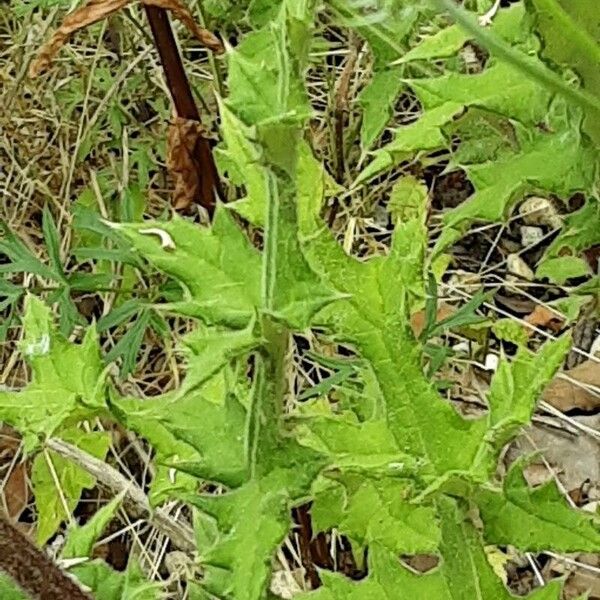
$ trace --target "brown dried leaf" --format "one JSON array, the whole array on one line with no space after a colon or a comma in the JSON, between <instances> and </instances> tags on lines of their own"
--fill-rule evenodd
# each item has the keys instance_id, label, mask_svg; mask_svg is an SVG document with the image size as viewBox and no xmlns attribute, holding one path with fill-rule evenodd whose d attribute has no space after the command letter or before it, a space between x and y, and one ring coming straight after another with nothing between
<instances>
[{"instance_id":1,"label":"brown dried leaf","mask_svg":"<svg viewBox=\"0 0 600 600\"><path fill-rule=\"evenodd\" d=\"M179 20L200 43L214 52L219 53L224 52L224 47L222 43L214 34L207 30L198 26L188 8L179 0L141 0L142 4L153 6L171 11L174 17Z\"/></svg>"},{"instance_id":2,"label":"brown dried leaf","mask_svg":"<svg viewBox=\"0 0 600 600\"><path fill-rule=\"evenodd\" d=\"M0 460L5 456L12 456L16 453L21 441L18 432L11 427L5 424L0 424Z\"/></svg>"},{"instance_id":3,"label":"brown dried leaf","mask_svg":"<svg viewBox=\"0 0 600 600\"><path fill-rule=\"evenodd\" d=\"M543 397L545 401L562 411L577 409L585 411L592 411L600 407L600 393L577 385L562 378L555 377L545 390ZM590 359L565 372L571 378L589 386L600 388L600 363Z\"/></svg>"},{"instance_id":4,"label":"brown dried leaf","mask_svg":"<svg viewBox=\"0 0 600 600\"><path fill-rule=\"evenodd\" d=\"M68 41L72 34L81 29L99 21L130 4L133 0L89 0L86 4L66 16L63 22L48 41L41 48L36 59L32 63L29 71L30 77L36 77L47 69L58 52ZM219 39L209 31L197 25L187 7L179 0L141 0L142 4L159 7L173 12L174 17L181 21L188 30L206 47L216 52L222 52L224 48Z\"/></svg>"},{"instance_id":5,"label":"brown dried leaf","mask_svg":"<svg viewBox=\"0 0 600 600\"><path fill-rule=\"evenodd\" d=\"M600 579L596 572L590 571L586 569L581 568L572 570L565 584L565 598L586 598L589 600L600 600ZM578 562L590 564L596 571L599 567L598 561L593 559L590 555L577 555L575 558Z\"/></svg>"},{"instance_id":6,"label":"brown dried leaf","mask_svg":"<svg viewBox=\"0 0 600 600\"><path fill-rule=\"evenodd\" d=\"M562 328L565 319L559 314L542 305L536 305L533 311L523 319L528 323L537 327L546 327L556 333L558 333ZM527 331L530 335L533 331L527 327Z\"/></svg>"},{"instance_id":7,"label":"brown dried leaf","mask_svg":"<svg viewBox=\"0 0 600 600\"><path fill-rule=\"evenodd\" d=\"M198 145L202 138L202 128L199 122L176 117L169 127L167 141L167 165L175 184L172 200L174 208L178 210L184 210L194 203L199 202L199 196L201 192L201 184L200 171L198 163Z\"/></svg>"},{"instance_id":8,"label":"brown dried leaf","mask_svg":"<svg viewBox=\"0 0 600 600\"><path fill-rule=\"evenodd\" d=\"M425 310L421 310L411 315L410 322L411 328L415 336L418 337L422 332L425 326ZM446 303L443 302L439 304L437 311L437 316L436 321L441 321L456 313L456 308Z\"/></svg>"},{"instance_id":9,"label":"brown dried leaf","mask_svg":"<svg viewBox=\"0 0 600 600\"><path fill-rule=\"evenodd\" d=\"M26 507L29 501L29 489L27 483L27 464L23 462L16 465L12 470L2 490L3 504L9 517L15 520L17 520Z\"/></svg>"},{"instance_id":10,"label":"brown dried leaf","mask_svg":"<svg viewBox=\"0 0 600 600\"><path fill-rule=\"evenodd\" d=\"M129 0L90 0L87 4L67 15L61 25L54 33L48 42L43 45L39 51L37 57L32 63L29 70L30 77L36 77L47 69L58 52L67 42L72 34L80 29L91 25L103 19L124 7L131 1Z\"/></svg>"},{"instance_id":11,"label":"brown dried leaf","mask_svg":"<svg viewBox=\"0 0 600 600\"><path fill-rule=\"evenodd\" d=\"M565 430L561 421L553 421L538 422L529 427L524 434L515 441L514 445L509 448L506 457L508 465L520 457L526 456L531 458L532 453L542 453L544 460L538 459L532 464L549 465L554 473L558 475L561 482L567 492L578 489L588 481L597 486L596 482L600 482L600 446L594 438L590 436L577 434L577 429ZM572 423L597 430L600 426L600 415L572 416ZM598 493L594 491L594 497Z\"/></svg>"}]
</instances>

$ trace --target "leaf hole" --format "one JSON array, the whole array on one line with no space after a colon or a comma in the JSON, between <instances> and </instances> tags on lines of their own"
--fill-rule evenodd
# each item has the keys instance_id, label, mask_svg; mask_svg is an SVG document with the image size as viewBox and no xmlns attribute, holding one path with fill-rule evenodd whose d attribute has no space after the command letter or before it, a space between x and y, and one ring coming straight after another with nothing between
<instances>
[{"instance_id":1,"label":"leaf hole","mask_svg":"<svg viewBox=\"0 0 600 600\"><path fill-rule=\"evenodd\" d=\"M475 190L466 173L463 169L457 169L447 173L442 173L444 166L436 164L436 168L429 169L425 174L425 179L431 191L432 199L432 204L435 209L441 210L457 207L473 194Z\"/></svg>"},{"instance_id":2,"label":"leaf hole","mask_svg":"<svg viewBox=\"0 0 600 600\"><path fill-rule=\"evenodd\" d=\"M313 531L310 509L312 503L308 503L292 510L292 517L295 524L295 528L289 540L290 544L284 544L282 551L293 564L300 557L308 580L312 589L316 589L322 585L317 570L325 570L339 573L355 581L363 580L368 574L367 567L367 551L365 547L361 557L356 557L349 539L335 530L330 530L318 532ZM289 548L294 548L294 553Z\"/></svg>"},{"instance_id":3,"label":"leaf hole","mask_svg":"<svg viewBox=\"0 0 600 600\"><path fill-rule=\"evenodd\" d=\"M423 575L433 571L439 566L441 560L439 555L435 554L418 554L414 555L400 555L400 561L403 566L410 571L416 574Z\"/></svg>"}]
</instances>

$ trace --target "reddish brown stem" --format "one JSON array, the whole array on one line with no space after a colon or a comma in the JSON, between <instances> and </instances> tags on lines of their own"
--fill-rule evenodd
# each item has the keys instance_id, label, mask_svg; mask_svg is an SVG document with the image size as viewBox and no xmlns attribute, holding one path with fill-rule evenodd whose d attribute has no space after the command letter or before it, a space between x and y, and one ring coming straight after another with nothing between
<instances>
[{"instance_id":1,"label":"reddish brown stem","mask_svg":"<svg viewBox=\"0 0 600 600\"><path fill-rule=\"evenodd\" d=\"M82 591L76 583L65 574L61 570L50 558L22 533L8 521L6 517L0 514L0 570L9 576L35 600L92 600L92 596Z\"/></svg>"},{"instance_id":2,"label":"reddish brown stem","mask_svg":"<svg viewBox=\"0 0 600 600\"><path fill-rule=\"evenodd\" d=\"M177 114L181 118L200 122L200 116L181 58L166 10L153 6L144 5L145 9L167 82ZM196 149L196 165L201 183L198 194L197 201L212 215L217 197L223 197L217 171L209 141L203 137L199 137Z\"/></svg>"}]
</instances>

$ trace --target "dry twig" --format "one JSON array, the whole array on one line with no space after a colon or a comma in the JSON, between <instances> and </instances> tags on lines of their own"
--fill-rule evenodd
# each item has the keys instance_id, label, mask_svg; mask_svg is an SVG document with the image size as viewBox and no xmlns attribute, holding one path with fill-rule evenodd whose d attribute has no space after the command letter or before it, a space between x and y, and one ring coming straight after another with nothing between
<instances>
[{"instance_id":1,"label":"dry twig","mask_svg":"<svg viewBox=\"0 0 600 600\"><path fill-rule=\"evenodd\" d=\"M125 491L124 507L131 515L137 518L145 518L172 541L178 549L190 553L195 551L193 530L189 525L173 520L169 514L162 508L152 509L144 492L134 483L106 463L84 452L75 446L56 438L52 438L46 442L46 446L54 452L73 462L92 475L102 484L109 489L116 495Z\"/></svg>"}]
</instances>

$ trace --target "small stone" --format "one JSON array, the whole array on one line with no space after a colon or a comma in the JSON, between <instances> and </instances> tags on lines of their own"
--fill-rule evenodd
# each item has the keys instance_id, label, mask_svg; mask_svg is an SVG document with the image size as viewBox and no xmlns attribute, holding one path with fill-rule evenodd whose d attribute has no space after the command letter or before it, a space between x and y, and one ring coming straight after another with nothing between
<instances>
[{"instance_id":1,"label":"small stone","mask_svg":"<svg viewBox=\"0 0 600 600\"><path fill-rule=\"evenodd\" d=\"M517 254L509 254L507 257L507 268L508 274L507 279L512 281L521 280L533 281L535 277L534 273L524 260Z\"/></svg>"},{"instance_id":2,"label":"small stone","mask_svg":"<svg viewBox=\"0 0 600 600\"><path fill-rule=\"evenodd\" d=\"M521 238L521 243L522 247L527 248L533 246L537 244L543 239L544 235L543 229L539 227L533 226L528 226L524 225L520 228Z\"/></svg>"},{"instance_id":3,"label":"small stone","mask_svg":"<svg viewBox=\"0 0 600 600\"><path fill-rule=\"evenodd\" d=\"M524 201L519 208L519 212L522 217L523 221L526 225L545 225L555 229L561 228L563 223L562 219L551 201L547 198L532 196Z\"/></svg>"}]
</instances>

